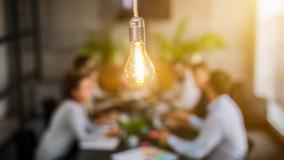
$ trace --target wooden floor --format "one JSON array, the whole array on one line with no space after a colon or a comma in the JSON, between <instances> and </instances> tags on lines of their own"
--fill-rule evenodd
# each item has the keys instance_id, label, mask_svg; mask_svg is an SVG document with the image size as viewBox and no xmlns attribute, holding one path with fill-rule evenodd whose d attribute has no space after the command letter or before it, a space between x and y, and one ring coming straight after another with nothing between
<instances>
[{"instance_id":1,"label":"wooden floor","mask_svg":"<svg viewBox=\"0 0 284 160\"><path fill-rule=\"evenodd\" d=\"M261 130L250 130L248 133L249 138L253 141L254 147L249 159L252 160L284 160L284 144L281 142L274 136L269 131Z\"/></svg>"}]
</instances>

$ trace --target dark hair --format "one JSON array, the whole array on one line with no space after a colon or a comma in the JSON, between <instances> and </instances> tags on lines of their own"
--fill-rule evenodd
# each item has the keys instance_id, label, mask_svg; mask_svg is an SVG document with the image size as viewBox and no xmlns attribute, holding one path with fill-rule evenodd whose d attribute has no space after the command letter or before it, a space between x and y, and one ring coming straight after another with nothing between
<instances>
[{"instance_id":1,"label":"dark hair","mask_svg":"<svg viewBox=\"0 0 284 160\"><path fill-rule=\"evenodd\" d=\"M82 72L78 70L75 70L68 72L64 77L63 79L62 90L64 98L72 98L73 100L72 91L78 88L80 84L81 81L86 78L90 76L91 73L86 71L84 72Z\"/></svg>"},{"instance_id":2,"label":"dark hair","mask_svg":"<svg viewBox=\"0 0 284 160\"><path fill-rule=\"evenodd\" d=\"M95 69L96 66L95 61L92 57L84 55L81 55L77 56L74 60L73 65L73 69L75 70L79 70L87 68L90 68Z\"/></svg>"},{"instance_id":3,"label":"dark hair","mask_svg":"<svg viewBox=\"0 0 284 160\"><path fill-rule=\"evenodd\" d=\"M199 69L207 69L207 65L203 62L200 63L196 64L195 63L192 67L192 69L194 72Z\"/></svg>"},{"instance_id":4,"label":"dark hair","mask_svg":"<svg viewBox=\"0 0 284 160\"><path fill-rule=\"evenodd\" d=\"M230 77L227 73L220 71L214 71L211 75L209 81L208 80L208 85L214 90L217 95L221 95L229 92L229 90L231 85L231 81Z\"/></svg>"}]
</instances>

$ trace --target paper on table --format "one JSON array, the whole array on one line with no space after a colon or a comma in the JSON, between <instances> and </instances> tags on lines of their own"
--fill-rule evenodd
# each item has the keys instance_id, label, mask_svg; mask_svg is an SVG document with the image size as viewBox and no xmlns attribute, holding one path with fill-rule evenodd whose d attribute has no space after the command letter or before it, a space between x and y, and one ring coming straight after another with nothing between
<instances>
[{"instance_id":1,"label":"paper on table","mask_svg":"<svg viewBox=\"0 0 284 160\"><path fill-rule=\"evenodd\" d=\"M106 133L112 125L100 125L102 126L97 126L93 134L90 135L80 143L80 148L84 150L112 150L116 149L120 142L118 138L110 138L106 136Z\"/></svg>"},{"instance_id":2,"label":"paper on table","mask_svg":"<svg viewBox=\"0 0 284 160\"><path fill-rule=\"evenodd\" d=\"M112 160L177 160L177 156L176 155L166 151L160 149L155 147L151 147L142 147L118 153L112 155Z\"/></svg>"},{"instance_id":3,"label":"paper on table","mask_svg":"<svg viewBox=\"0 0 284 160\"><path fill-rule=\"evenodd\" d=\"M93 138L87 141L84 141L80 143L80 148L83 150L112 150L116 149L119 144L119 139L117 138L110 138L103 136L96 136L98 137L93 137Z\"/></svg>"}]
</instances>

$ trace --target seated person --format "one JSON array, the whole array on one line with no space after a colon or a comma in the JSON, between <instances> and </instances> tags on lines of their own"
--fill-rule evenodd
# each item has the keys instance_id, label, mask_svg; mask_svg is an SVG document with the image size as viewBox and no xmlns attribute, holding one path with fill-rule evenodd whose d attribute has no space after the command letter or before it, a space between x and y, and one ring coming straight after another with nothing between
<instances>
[{"instance_id":1,"label":"seated person","mask_svg":"<svg viewBox=\"0 0 284 160\"><path fill-rule=\"evenodd\" d=\"M198 101L196 106L189 111L192 115L192 113L197 116L199 116L196 118L205 118L207 114L207 112L206 108L209 102L208 98L205 92L206 85L208 81L210 75L209 71L207 67L204 63L201 63L194 65L192 68L195 80L197 85L200 89L201 92L201 96ZM172 127L180 127L182 128L190 127L192 127L188 125L187 118L189 114L188 114L186 110L182 111L174 112L169 112L165 117L165 124L171 128Z\"/></svg>"},{"instance_id":2,"label":"seated person","mask_svg":"<svg viewBox=\"0 0 284 160\"><path fill-rule=\"evenodd\" d=\"M186 62L179 61L175 61L173 64L174 72L177 79L177 82L174 88L170 90L170 91L163 94L163 99L169 101L174 106L179 109L188 110L192 109L197 103L200 97L201 92L195 81L193 73L191 69Z\"/></svg>"},{"instance_id":3,"label":"seated person","mask_svg":"<svg viewBox=\"0 0 284 160\"><path fill-rule=\"evenodd\" d=\"M99 86L97 82L97 76L98 78L97 69L98 71L97 65L94 59L90 56L80 55L75 58L73 64L73 69L76 70L84 70L89 69L93 70L92 77L94 81L94 83L92 87L92 91L94 95L95 98L104 98L106 96L106 92L103 91Z\"/></svg>"},{"instance_id":4,"label":"seated person","mask_svg":"<svg viewBox=\"0 0 284 160\"><path fill-rule=\"evenodd\" d=\"M229 79L228 75L221 72L214 72L211 76L206 86L205 90L208 97L211 103L207 106L208 110L208 115L204 121L194 118L195 122L193 123L193 119L190 118L191 125L194 125L200 132L197 138L192 141L187 141L170 134L166 131L160 131L160 139L167 142L171 147L179 153L184 155L190 158L198 159L202 159L207 158L213 160L240 160L245 158L246 153L248 149L247 137L242 115L238 107L234 101L226 94L228 88L228 83ZM188 118L188 114L183 117Z\"/></svg>"},{"instance_id":5,"label":"seated person","mask_svg":"<svg viewBox=\"0 0 284 160\"><path fill-rule=\"evenodd\" d=\"M65 156L72 146L73 143L82 141L92 134L94 130L92 125L88 118L87 111L89 106L91 105L92 97L91 87L93 83L90 77L90 73L80 73L75 71L67 74L64 79L63 88L65 99L58 108L54 115L53 114L52 120L47 130L44 134L38 148L36 155L36 160L52 160L60 158Z\"/></svg>"},{"instance_id":6,"label":"seated person","mask_svg":"<svg viewBox=\"0 0 284 160\"><path fill-rule=\"evenodd\" d=\"M206 82L207 84L210 74L210 73L207 67L204 63L200 63L195 65L194 65L192 69L193 69L194 76L196 83L200 89L201 91L201 95L199 100L197 104L193 109L191 112L198 116L198 117L205 118L207 114L206 108L209 102L208 98L205 92Z\"/></svg>"},{"instance_id":7,"label":"seated person","mask_svg":"<svg viewBox=\"0 0 284 160\"><path fill-rule=\"evenodd\" d=\"M102 90L98 84L98 75L99 77L98 68L98 64L96 64L95 60L91 56L79 55L81 56L76 57L73 63L73 70L77 70L81 72L89 72L90 70L90 78L92 79L93 83L91 87L92 89L93 98L92 100L94 104L95 102L95 108L90 108L89 112L92 115L99 112L110 109L115 104L121 103L119 102L121 101L119 98L115 97L109 97L109 94L103 90Z\"/></svg>"}]
</instances>

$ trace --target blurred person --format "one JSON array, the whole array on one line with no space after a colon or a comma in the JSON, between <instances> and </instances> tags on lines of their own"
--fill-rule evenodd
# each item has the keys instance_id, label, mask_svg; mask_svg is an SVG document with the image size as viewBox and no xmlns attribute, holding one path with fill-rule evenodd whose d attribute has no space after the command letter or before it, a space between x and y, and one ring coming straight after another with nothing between
<instances>
[{"instance_id":1,"label":"blurred person","mask_svg":"<svg viewBox=\"0 0 284 160\"><path fill-rule=\"evenodd\" d=\"M191 112L198 116L198 117L205 118L207 114L207 112L206 108L209 102L208 98L205 92L206 85L208 81L210 76L210 72L205 63L201 63L197 64L192 67L195 79L197 84L201 91L201 95L197 104L193 109Z\"/></svg>"},{"instance_id":2,"label":"blurred person","mask_svg":"<svg viewBox=\"0 0 284 160\"><path fill-rule=\"evenodd\" d=\"M198 113L198 117L200 114L204 115L204 109L201 107L196 108L196 105L200 105L200 101L203 95L202 87L199 86L199 75L196 75L195 71L195 66L191 68L189 66L186 62L182 61L175 61L171 64L173 64L173 70L175 74L177 81L173 89L166 93L162 96L163 100L159 102L156 106L157 110L162 110L163 117L164 123L167 127L172 128L189 128L187 121L177 120L171 114L175 112L170 111L170 105L172 105L182 112L194 112ZM202 76L200 82L201 83L204 78Z\"/></svg>"},{"instance_id":3,"label":"blurred person","mask_svg":"<svg viewBox=\"0 0 284 160\"><path fill-rule=\"evenodd\" d=\"M100 88L97 82L98 74L98 69L97 65L98 65L95 60L91 56L79 55L74 60L73 65L73 69L76 70L93 70L92 74L92 78L94 82L93 87L92 85L92 90L93 94L96 99L104 98L107 94Z\"/></svg>"},{"instance_id":4,"label":"blurred person","mask_svg":"<svg viewBox=\"0 0 284 160\"><path fill-rule=\"evenodd\" d=\"M201 96L197 104L190 112L184 111L175 111L168 114L165 118L165 125L170 127L174 127L174 125L178 125L178 127L190 127L188 122L189 114L191 119L196 119L205 118L207 114L207 105L209 104L209 100L205 92L206 86L207 83L210 75L210 72L205 63L200 63L192 66L192 68L194 76L196 83L200 89L201 91Z\"/></svg>"},{"instance_id":5,"label":"blurred person","mask_svg":"<svg viewBox=\"0 0 284 160\"><path fill-rule=\"evenodd\" d=\"M242 115L236 103L226 94L229 88L229 83L230 79L228 75L222 72L213 72L205 88L205 91L211 103L207 107L208 111L208 115L205 120L187 118L190 117L186 112L182 112L178 117L181 118L188 119L191 125L200 131L200 132L197 138L191 141L188 141L177 137L171 134L167 131L161 131L160 135L160 139L167 142L171 147L179 153L184 155L190 158L198 159L223 160L239 160L244 159L248 149L247 137Z\"/></svg>"},{"instance_id":6,"label":"blurred person","mask_svg":"<svg viewBox=\"0 0 284 160\"><path fill-rule=\"evenodd\" d=\"M89 114L92 116L97 113L102 112L100 111L106 110L114 106L114 104L117 104L121 102L120 98L114 97L109 97L108 93L101 89L98 84L98 75L99 77L98 65L95 61L91 56L82 55L78 55L74 60L73 65L73 70L77 70L79 72L90 72L90 78L91 78L93 82L92 89L93 99L92 99L94 106L89 108Z\"/></svg>"},{"instance_id":7,"label":"blurred person","mask_svg":"<svg viewBox=\"0 0 284 160\"><path fill-rule=\"evenodd\" d=\"M168 92L163 95L163 99L170 102L174 106L180 109L189 110L196 106L201 94L200 88L196 84L192 70L186 62L180 61L176 61L174 62L173 63L173 68L175 75L177 79L177 82L174 88Z\"/></svg>"},{"instance_id":8,"label":"blurred person","mask_svg":"<svg viewBox=\"0 0 284 160\"><path fill-rule=\"evenodd\" d=\"M88 109L92 102L92 94L91 87L93 84L90 73L73 71L64 76L63 87L63 92L65 99L60 105L53 116L50 124L48 128L44 134L37 150L36 157L37 160L52 160L61 158L65 156L70 150L75 142L80 142L88 139L92 135L94 134L96 130L88 118Z\"/></svg>"}]
</instances>

